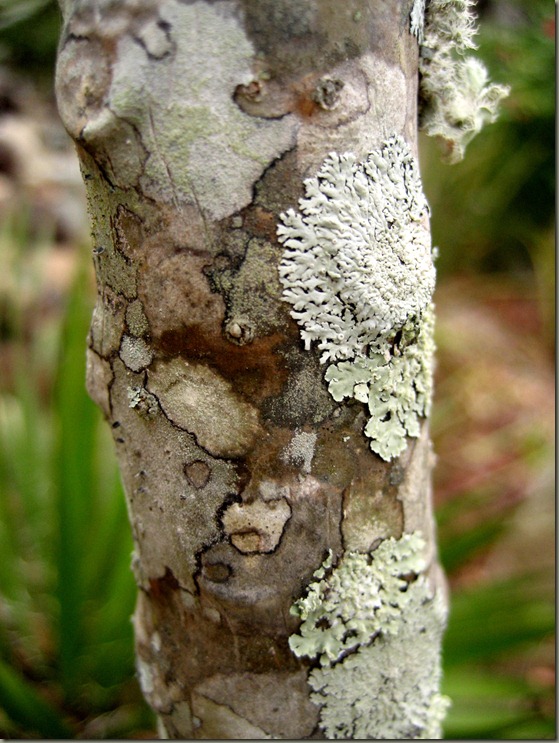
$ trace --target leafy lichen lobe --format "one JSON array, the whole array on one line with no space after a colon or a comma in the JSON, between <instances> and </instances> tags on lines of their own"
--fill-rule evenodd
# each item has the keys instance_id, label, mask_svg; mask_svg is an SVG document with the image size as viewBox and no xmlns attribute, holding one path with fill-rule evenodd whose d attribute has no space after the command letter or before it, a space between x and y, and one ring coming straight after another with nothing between
<instances>
[{"instance_id":1,"label":"leafy lichen lobe","mask_svg":"<svg viewBox=\"0 0 559 743\"><path fill-rule=\"evenodd\" d=\"M296 656L307 656L317 664L309 675L313 701L320 706L320 724L327 738L386 739L441 738L440 725L449 702L438 691L440 679L440 642L446 619L443 599L430 588L426 577L425 542L419 533L404 534L401 539L386 539L371 553L346 552L335 566L331 553L314 575L305 595L294 604L292 612L303 620L298 632L289 638L290 647Z\"/></svg>"},{"instance_id":2,"label":"leafy lichen lobe","mask_svg":"<svg viewBox=\"0 0 559 743\"><path fill-rule=\"evenodd\" d=\"M432 0L426 5L425 0L415 0L410 17L410 30L417 38L420 45L419 69L420 73L420 126L428 135L440 138L447 147L446 154L449 162L456 162L462 159L467 145L486 123L491 123L496 120L500 103L508 94L509 90L506 86L490 83L488 73L482 62L466 53L475 48L474 38L476 31L473 0Z\"/></svg>"},{"instance_id":3,"label":"leafy lichen lobe","mask_svg":"<svg viewBox=\"0 0 559 743\"><path fill-rule=\"evenodd\" d=\"M308 350L314 341L322 352L321 363L330 362L325 376L331 396L338 401L347 397L368 404L370 417L364 433L371 438L371 448L386 461L398 455L406 448L406 436L419 436L419 418L427 414L430 402L433 349L431 298L435 283L435 272L428 228L429 209L423 192L417 164L407 144L399 137L393 137L361 163L351 154L330 154L315 177L305 181L305 195L299 202L300 211L289 210L281 216L278 235L285 248L280 270L284 300L292 305L291 316L300 324L300 334Z\"/></svg>"}]
</instances>

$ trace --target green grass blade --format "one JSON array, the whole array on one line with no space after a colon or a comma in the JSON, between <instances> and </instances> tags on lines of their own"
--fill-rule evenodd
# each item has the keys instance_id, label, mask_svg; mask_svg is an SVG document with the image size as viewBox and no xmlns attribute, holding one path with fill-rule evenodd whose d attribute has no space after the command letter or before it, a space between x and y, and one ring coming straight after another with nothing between
<instances>
[{"instance_id":1,"label":"green grass blade","mask_svg":"<svg viewBox=\"0 0 559 743\"><path fill-rule=\"evenodd\" d=\"M516 579L484 586L456 595L452 600L449 624L444 640L444 652L445 664L449 666L478 659L488 659L496 657L503 653L511 653L531 642L538 641L553 635L555 627L555 608L547 587L538 584L537 576L526 576Z\"/></svg>"},{"instance_id":2,"label":"green grass blade","mask_svg":"<svg viewBox=\"0 0 559 743\"><path fill-rule=\"evenodd\" d=\"M58 493L58 542L57 559L58 577L57 596L60 608L58 634L61 680L66 693L70 694L80 676L80 660L85 639L85 590L83 576L88 557L88 541L95 524L90 522L90 513L94 498L94 455L96 412L93 404L85 394L85 343L90 313L90 304L87 300L86 275L80 274L69 299L56 382L55 407L57 427L57 443L53 477Z\"/></svg>"},{"instance_id":3,"label":"green grass blade","mask_svg":"<svg viewBox=\"0 0 559 743\"><path fill-rule=\"evenodd\" d=\"M509 677L471 667L453 669L446 673L443 682L443 692L452 698L452 704L444 724L445 738L456 739L499 739L518 738L523 731L528 739L534 739L538 737L537 733L544 733L542 737L548 738L552 728L551 721L538 710L537 695L529 683L520 678Z\"/></svg>"},{"instance_id":4,"label":"green grass blade","mask_svg":"<svg viewBox=\"0 0 559 743\"><path fill-rule=\"evenodd\" d=\"M24 728L28 736L32 731L44 738L55 738L70 739L74 737L72 731L55 709L50 705L25 681L12 669L0 659L0 706L11 720L18 725Z\"/></svg>"},{"instance_id":5,"label":"green grass blade","mask_svg":"<svg viewBox=\"0 0 559 743\"><path fill-rule=\"evenodd\" d=\"M481 552L494 544L506 529L507 524L504 518L500 516L488 520L483 523L478 523L474 526L457 534L445 534L439 543L439 555L445 570L450 573L462 566Z\"/></svg>"}]
</instances>

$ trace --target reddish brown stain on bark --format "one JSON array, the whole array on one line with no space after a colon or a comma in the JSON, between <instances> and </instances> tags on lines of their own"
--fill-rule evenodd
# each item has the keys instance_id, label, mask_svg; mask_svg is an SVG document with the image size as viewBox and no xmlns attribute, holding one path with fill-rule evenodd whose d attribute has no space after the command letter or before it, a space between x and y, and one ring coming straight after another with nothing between
<instances>
[{"instance_id":1,"label":"reddish brown stain on bark","mask_svg":"<svg viewBox=\"0 0 559 743\"><path fill-rule=\"evenodd\" d=\"M251 343L241 346L225 341L222 335L217 337L208 333L205 327L194 325L186 328L167 331L155 343L155 350L171 357L179 355L189 360L206 363L234 384L236 390L255 403L281 391L289 373L284 360L278 349L285 339L282 335L276 334L256 339Z\"/></svg>"}]
</instances>

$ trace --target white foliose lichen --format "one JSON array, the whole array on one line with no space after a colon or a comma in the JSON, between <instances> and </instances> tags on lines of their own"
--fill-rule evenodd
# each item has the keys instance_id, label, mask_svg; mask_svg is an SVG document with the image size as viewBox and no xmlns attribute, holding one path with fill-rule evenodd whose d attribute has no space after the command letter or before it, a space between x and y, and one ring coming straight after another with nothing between
<instances>
[{"instance_id":1,"label":"white foliose lichen","mask_svg":"<svg viewBox=\"0 0 559 743\"><path fill-rule=\"evenodd\" d=\"M475 17L473 12L474 0L430 0L426 5L423 24L418 18L425 4L424 0L415 0L410 17L410 30L418 39L421 46L419 63L420 79L420 126L428 135L442 138L447 147L447 157L450 162L456 162L463 158L466 146L485 124L496 121L500 101L509 94L508 87L489 82L487 71L483 63L471 56L466 56L468 51L476 48L474 38L476 31Z\"/></svg>"},{"instance_id":2,"label":"white foliose lichen","mask_svg":"<svg viewBox=\"0 0 559 743\"><path fill-rule=\"evenodd\" d=\"M427 414L430 397L433 348L431 299L435 284L435 271L428 227L429 208L422 189L418 166L408 146L401 137L392 137L361 163L351 153L329 155L316 176L305 181L305 197L299 201L300 212L289 210L281 216L278 235L285 248L280 273L284 300L292 305L291 315L299 323L306 350L315 341L322 352L321 362L333 362L326 371L329 390L336 401L348 397L367 403L371 418L364 432L372 439L371 448L388 461L406 448L406 436L419 436L419 417Z\"/></svg>"},{"instance_id":3,"label":"white foliose lichen","mask_svg":"<svg viewBox=\"0 0 559 743\"><path fill-rule=\"evenodd\" d=\"M320 724L327 738L342 739L431 739L441 737L441 724L449 701L439 693L440 675L440 646L447 613L442 598L432 592L422 571L426 568L424 556L425 543L420 534L405 534L400 540L387 539L371 554L346 552L334 568L331 554L315 574L305 596L294 604L291 611L303 620L298 634L290 636L290 647L297 656L307 656L320 664L310 672L309 683L314 692L311 698L320 708Z\"/></svg>"},{"instance_id":4,"label":"white foliose lichen","mask_svg":"<svg viewBox=\"0 0 559 743\"><path fill-rule=\"evenodd\" d=\"M291 209L282 215L277 235L286 248L280 268L284 299L293 305L292 315L302 327L301 335L307 349L314 340L323 352L321 360L348 359L365 354L367 346L395 327L401 327L409 317L419 315L429 302L436 282L427 223L428 207L422 188L417 165L404 139L393 137L360 164L351 153L341 154L331 153L315 177L305 180L305 197L300 200L300 213Z\"/></svg>"},{"instance_id":5,"label":"white foliose lichen","mask_svg":"<svg viewBox=\"0 0 559 743\"><path fill-rule=\"evenodd\" d=\"M434 360L434 305L429 305L424 312L420 323L410 320L390 338L383 338L380 343L371 347L367 357L360 357L351 362L345 361L330 365L326 371L325 377L331 395L338 401L349 397L366 404L370 417L363 432L371 439L370 448L387 461L401 453L406 448L406 436L416 437L420 435L420 417L429 416L432 393L432 372Z\"/></svg>"},{"instance_id":6,"label":"white foliose lichen","mask_svg":"<svg viewBox=\"0 0 559 743\"><path fill-rule=\"evenodd\" d=\"M410 15L410 32L417 38L419 43L423 43L424 35L424 21L426 0L414 0Z\"/></svg>"}]
</instances>

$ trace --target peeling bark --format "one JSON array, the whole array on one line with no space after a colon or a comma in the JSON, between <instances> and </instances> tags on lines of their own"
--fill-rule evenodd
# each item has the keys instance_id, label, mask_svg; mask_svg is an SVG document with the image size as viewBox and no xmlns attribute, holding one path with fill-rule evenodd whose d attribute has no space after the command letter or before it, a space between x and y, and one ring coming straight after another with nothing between
<instances>
[{"instance_id":1,"label":"peeling bark","mask_svg":"<svg viewBox=\"0 0 559 743\"><path fill-rule=\"evenodd\" d=\"M337 402L328 391L318 348L305 349L282 288L278 269L285 250L276 233L282 212L297 207L306 179L315 176L330 152L351 152L360 163L392 136L402 137L416 153L418 44L410 32L411 1L319 0L158 0L128 1L70 0L62 5L65 19L57 67L57 103L66 128L76 143L89 200L98 295L88 340L88 389L113 429L135 543L133 568L139 591L134 621L140 683L167 736L175 738L324 738L321 707L307 680L316 662L292 652L289 642L302 623L292 609L329 553L335 562L352 553L372 554L381 541L420 531L426 543L423 567L431 597L442 590L431 508L431 448L426 420L399 457L387 462L372 452L363 431L368 416L361 401ZM434 633L430 662L438 664L440 634ZM409 737L421 737L425 730L411 730Z\"/></svg>"}]
</instances>

